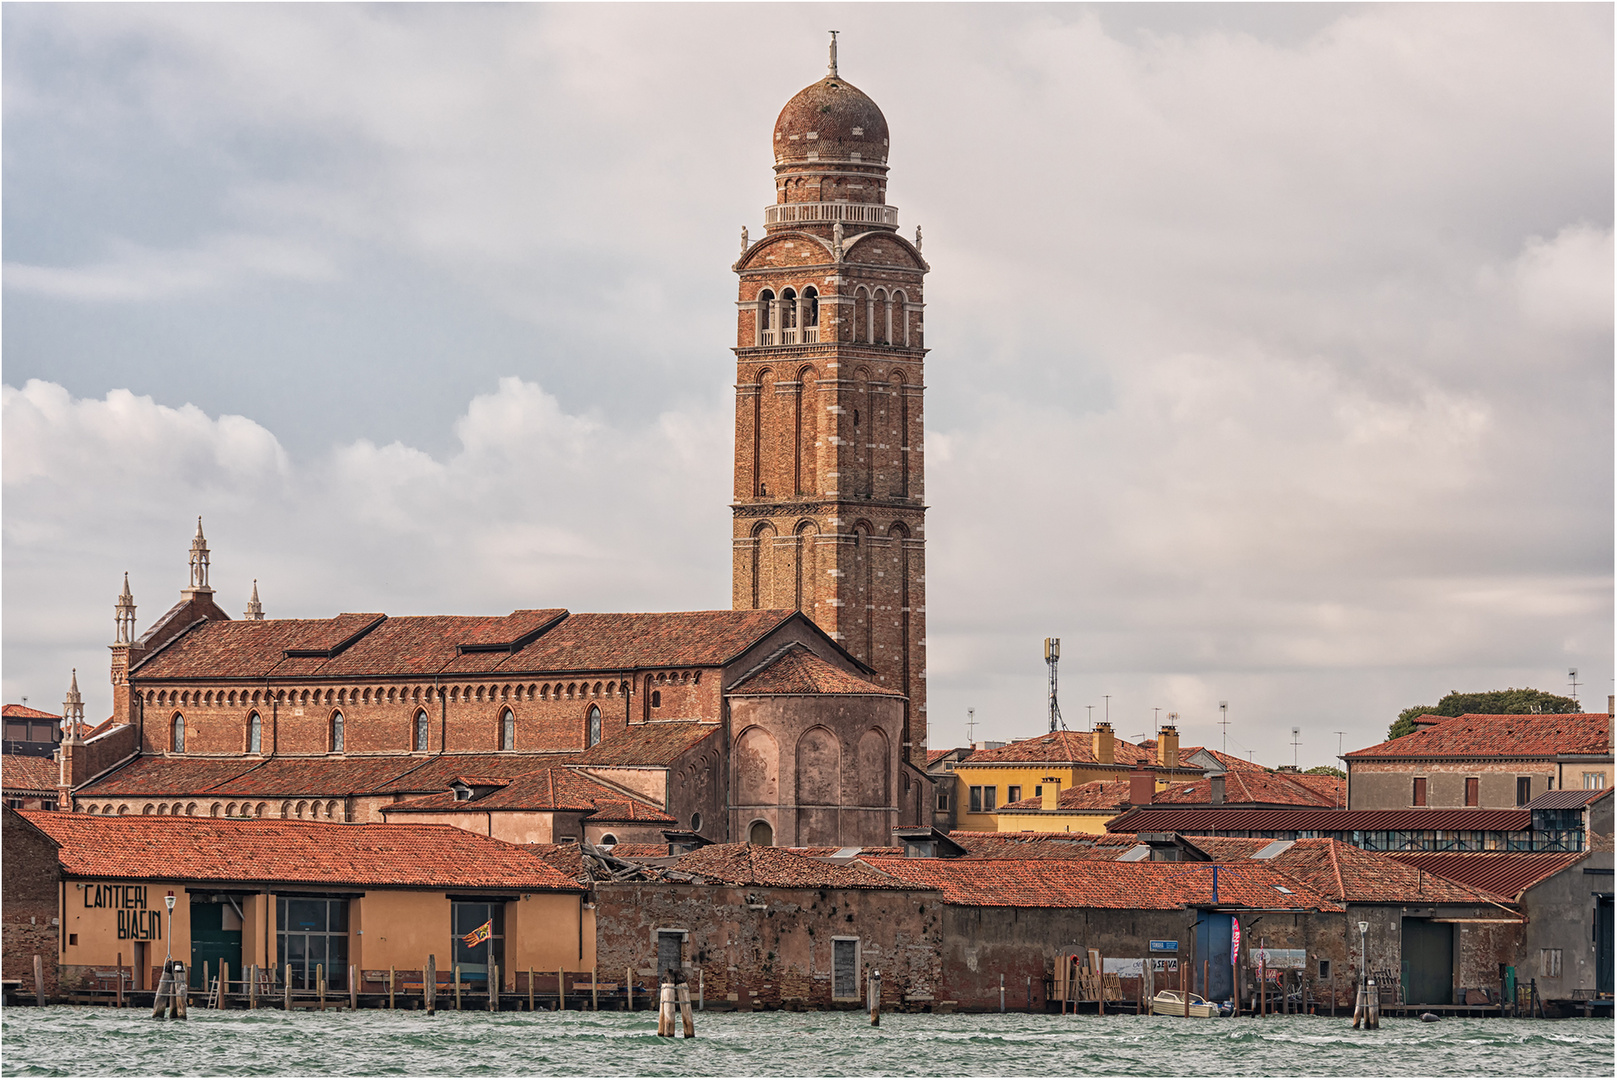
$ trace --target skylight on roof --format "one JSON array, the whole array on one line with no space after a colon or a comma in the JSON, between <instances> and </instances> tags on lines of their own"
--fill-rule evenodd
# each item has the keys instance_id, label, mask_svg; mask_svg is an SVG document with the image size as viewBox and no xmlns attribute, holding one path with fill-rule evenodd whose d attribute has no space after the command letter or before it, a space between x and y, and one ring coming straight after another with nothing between
<instances>
[{"instance_id":1,"label":"skylight on roof","mask_svg":"<svg viewBox=\"0 0 1617 1080\"><path fill-rule=\"evenodd\" d=\"M1292 895L1292 890L1280 885L1275 885L1274 887L1278 892L1289 895Z\"/></svg>"}]
</instances>

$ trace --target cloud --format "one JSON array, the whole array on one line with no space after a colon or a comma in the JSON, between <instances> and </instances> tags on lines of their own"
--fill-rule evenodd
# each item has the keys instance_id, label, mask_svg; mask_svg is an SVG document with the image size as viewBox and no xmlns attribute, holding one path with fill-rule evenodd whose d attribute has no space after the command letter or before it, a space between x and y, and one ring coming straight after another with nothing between
<instances>
[{"instance_id":1,"label":"cloud","mask_svg":"<svg viewBox=\"0 0 1617 1080\"><path fill-rule=\"evenodd\" d=\"M726 605L734 238L773 194L767 132L780 103L819 74L827 14L858 14L842 45L843 72L882 104L893 132L891 196L906 230L926 227L930 703L938 740L958 741L968 706L994 737L1037 730L1043 710L1039 638L1064 635L1069 723L1092 701L1139 731L1155 706L1179 710L1187 739L1216 738L1216 701L1230 699L1252 746L1303 721L1306 754L1329 757L1339 728L1369 742L1402 706L1458 689L1527 683L1554 690L1566 666L1610 672L1612 607L1612 31L1605 12L1575 5L808 7L65 6L6 9L7 379L6 469L7 687L50 680L69 652L25 660L35 639L88 647L126 559L153 598L182 578L187 515L204 512L233 590L259 575L272 612L505 610L532 602L589 608Z\"/></svg>"}]
</instances>

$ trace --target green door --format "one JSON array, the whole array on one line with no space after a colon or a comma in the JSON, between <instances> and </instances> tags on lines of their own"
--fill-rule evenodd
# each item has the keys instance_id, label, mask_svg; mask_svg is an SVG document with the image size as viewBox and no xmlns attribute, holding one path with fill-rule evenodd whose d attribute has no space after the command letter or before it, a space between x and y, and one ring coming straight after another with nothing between
<instances>
[{"instance_id":1,"label":"green door","mask_svg":"<svg viewBox=\"0 0 1617 1080\"><path fill-rule=\"evenodd\" d=\"M1406 1003L1417 1005L1447 1005L1452 1003L1453 971L1453 924L1406 918L1402 923L1402 953Z\"/></svg>"},{"instance_id":2,"label":"green door","mask_svg":"<svg viewBox=\"0 0 1617 1080\"><path fill-rule=\"evenodd\" d=\"M191 965L190 982L193 988L203 989L203 965L206 961L209 979L218 977L221 963L229 964L232 980L241 978L242 935L241 921L234 907L227 903L200 902L193 900L190 909L191 933Z\"/></svg>"}]
</instances>

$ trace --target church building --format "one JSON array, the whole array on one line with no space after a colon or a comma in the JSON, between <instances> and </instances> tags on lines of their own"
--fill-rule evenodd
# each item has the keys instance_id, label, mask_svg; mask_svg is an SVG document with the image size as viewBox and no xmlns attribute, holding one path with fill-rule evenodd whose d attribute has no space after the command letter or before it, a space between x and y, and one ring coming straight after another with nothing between
<instances>
[{"instance_id":1,"label":"church building","mask_svg":"<svg viewBox=\"0 0 1617 1080\"><path fill-rule=\"evenodd\" d=\"M919 241L899 236L896 209L885 202L890 134L880 108L838 74L834 39L828 75L788 101L773 129L775 194L760 241L742 243L738 312L732 610L578 615L562 609L522 608L503 616L399 616L352 612L319 619L266 619L255 583L244 617L234 619L217 604L200 520L180 601L138 636L128 576L116 605L112 655L113 717L92 730L69 714L59 759L62 804L85 813L448 823L514 842L657 842L669 831L720 842L831 846L891 844L893 829L927 822L924 581L922 260Z\"/></svg>"}]
</instances>

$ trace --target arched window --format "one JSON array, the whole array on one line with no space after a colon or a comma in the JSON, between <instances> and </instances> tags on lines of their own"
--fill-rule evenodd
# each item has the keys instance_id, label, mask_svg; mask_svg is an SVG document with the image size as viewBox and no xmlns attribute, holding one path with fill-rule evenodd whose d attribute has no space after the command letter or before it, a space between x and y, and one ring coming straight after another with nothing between
<instances>
[{"instance_id":1,"label":"arched window","mask_svg":"<svg viewBox=\"0 0 1617 1080\"><path fill-rule=\"evenodd\" d=\"M421 710L416 715L414 729L414 739L413 748L417 751L425 751L428 747L428 739L429 723L428 716L425 710Z\"/></svg>"},{"instance_id":2,"label":"arched window","mask_svg":"<svg viewBox=\"0 0 1617 1080\"><path fill-rule=\"evenodd\" d=\"M171 722L171 750L175 753L183 753L185 749L185 722L182 714L176 713Z\"/></svg>"},{"instance_id":3,"label":"arched window","mask_svg":"<svg viewBox=\"0 0 1617 1080\"><path fill-rule=\"evenodd\" d=\"M766 289L759 294L757 305L757 345L768 346L776 344L775 294L772 290Z\"/></svg>"},{"instance_id":4,"label":"arched window","mask_svg":"<svg viewBox=\"0 0 1617 1080\"><path fill-rule=\"evenodd\" d=\"M893 297L894 315L899 321L899 325L896 330L896 338L892 344L906 346L910 345L909 316L907 296L903 291L895 291Z\"/></svg>"},{"instance_id":5,"label":"arched window","mask_svg":"<svg viewBox=\"0 0 1617 1080\"><path fill-rule=\"evenodd\" d=\"M617 837L611 833L606 833L601 835L598 846L604 849L610 849L618 843Z\"/></svg>"},{"instance_id":6,"label":"arched window","mask_svg":"<svg viewBox=\"0 0 1617 1080\"><path fill-rule=\"evenodd\" d=\"M506 751L514 750L515 734L515 720L513 711L508 708L503 711L501 718L500 741L500 749Z\"/></svg>"},{"instance_id":7,"label":"arched window","mask_svg":"<svg viewBox=\"0 0 1617 1080\"><path fill-rule=\"evenodd\" d=\"M779 310L780 345L797 344L797 296L793 288L782 289Z\"/></svg>"},{"instance_id":8,"label":"arched window","mask_svg":"<svg viewBox=\"0 0 1617 1080\"><path fill-rule=\"evenodd\" d=\"M343 753L345 744L345 734L344 730L345 722L343 713L339 710L333 712L330 721L330 727L329 750L334 753Z\"/></svg>"},{"instance_id":9,"label":"arched window","mask_svg":"<svg viewBox=\"0 0 1617 1080\"><path fill-rule=\"evenodd\" d=\"M759 820L752 823L749 831L748 842L753 845L764 846L773 846L773 831L771 826L767 821Z\"/></svg>"},{"instance_id":10,"label":"arched window","mask_svg":"<svg viewBox=\"0 0 1617 1080\"><path fill-rule=\"evenodd\" d=\"M587 746L593 746L600 742L602 737L602 716L600 708L592 705L588 713L587 722Z\"/></svg>"},{"instance_id":11,"label":"arched window","mask_svg":"<svg viewBox=\"0 0 1617 1080\"><path fill-rule=\"evenodd\" d=\"M251 754L261 753L262 745L262 727L260 715L255 711L249 715L247 727L247 752Z\"/></svg>"},{"instance_id":12,"label":"arched window","mask_svg":"<svg viewBox=\"0 0 1617 1080\"><path fill-rule=\"evenodd\" d=\"M660 690L654 690L651 694L651 706L654 708L661 708L661 694Z\"/></svg>"},{"instance_id":13,"label":"arched window","mask_svg":"<svg viewBox=\"0 0 1617 1080\"><path fill-rule=\"evenodd\" d=\"M799 322L802 329L802 342L806 344L819 342L819 328L818 293L814 287L810 286L804 289L798 304Z\"/></svg>"},{"instance_id":14,"label":"arched window","mask_svg":"<svg viewBox=\"0 0 1617 1080\"><path fill-rule=\"evenodd\" d=\"M690 822L690 827L693 832L699 832L702 824L702 816L700 812L696 812L691 815Z\"/></svg>"}]
</instances>

